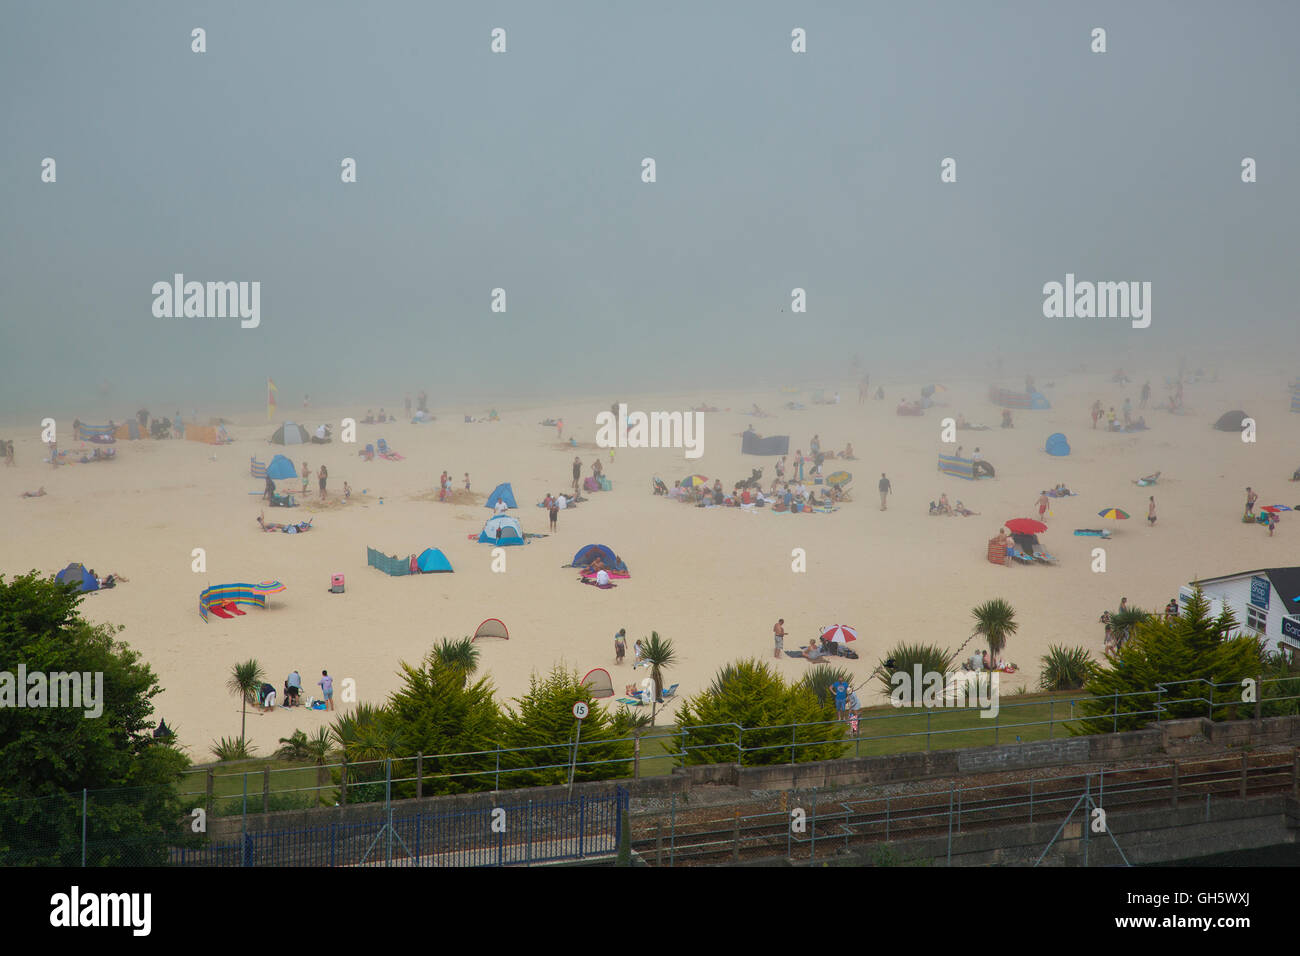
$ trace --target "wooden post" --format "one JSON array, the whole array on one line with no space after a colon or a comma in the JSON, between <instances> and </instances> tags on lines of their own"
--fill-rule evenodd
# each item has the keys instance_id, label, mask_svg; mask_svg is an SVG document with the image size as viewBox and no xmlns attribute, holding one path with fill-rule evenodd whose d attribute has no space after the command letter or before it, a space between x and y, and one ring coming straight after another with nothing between
<instances>
[{"instance_id":1,"label":"wooden post","mask_svg":"<svg viewBox=\"0 0 1300 956\"><path fill-rule=\"evenodd\" d=\"M263 813L269 813L270 782L271 776L271 770L269 765L264 767L263 782Z\"/></svg>"}]
</instances>

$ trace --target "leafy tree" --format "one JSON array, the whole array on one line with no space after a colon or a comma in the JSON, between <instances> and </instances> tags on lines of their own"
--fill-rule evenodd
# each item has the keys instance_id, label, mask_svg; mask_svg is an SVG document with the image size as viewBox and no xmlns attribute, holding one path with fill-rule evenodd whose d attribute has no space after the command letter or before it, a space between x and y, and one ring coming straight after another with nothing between
<instances>
[{"instance_id":1,"label":"leafy tree","mask_svg":"<svg viewBox=\"0 0 1300 956\"><path fill-rule=\"evenodd\" d=\"M674 756L680 764L737 763L737 725L744 729L739 763L748 766L788 763L794 748L793 759L798 762L821 760L842 756L845 724L836 720L833 700L819 700L816 692L802 680L790 686L766 663L752 658L722 667L707 690L683 702L677 712ZM681 750L683 732L687 748ZM793 724L814 724L796 728Z\"/></svg>"},{"instance_id":2,"label":"leafy tree","mask_svg":"<svg viewBox=\"0 0 1300 956\"><path fill-rule=\"evenodd\" d=\"M415 776L414 753L452 756L424 758L425 793L459 793L491 789L494 783L495 755L478 753L493 750L501 733L502 716L487 678L472 682L462 667L446 664L434 649L418 667L401 662L402 684L375 719L388 741L386 756L409 758L393 769L394 778ZM394 794L413 796L417 787L413 781L394 785Z\"/></svg>"},{"instance_id":3,"label":"leafy tree","mask_svg":"<svg viewBox=\"0 0 1300 956\"><path fill-rule=\"evenodd\" d=\"M1198 588L1180 616L1168 620L1154 616L1133 625L1132 636L1119 647L1108 664L1099 668L1085 687L1094 697L1078 704L1084 716L1077 733L1102 733L1114 730L1134 730L1160 719L1208 716L1218 721L1253 712L1253 705L1242 706L1241 680L1258 677L1264 666L1262 646L1256 638L1234 633L1239 625L1226 607L1218 617L1211 617L1209 602Z\"/></svg>"},{"instance_id":4,"label":"leafy tree","mask_svg":"<svg viewBox=\"0 0 1300 956\"><path fill-rule=\"evenodd\" d=\"M0 669L16 676L21 664L29 675L63 673L102 674L102 681L83 686L83 698L97 695L103 712L89 717L83 707L0 708L0 865L81 865L82 789L87 789L87 865L164 864L169 847L187 839L178 823L187 811L179 795L180 774L191 763L173 737L156 739L152 736L153 699L162 691L156 676L138 653L114 638L122 627L90 624L79 615L80 593L34 571L7 581L0 575ZM11 686L12 691L28 692L28 687Z\"/></svg>"},{"instance_id":5,"label":"leafy tree","mask_svg":"<svg viewBox=\"0 0 1300 956\"><path fill-rule=\"evenodd\" d=\"M628 776L634 745L627 739L629 727L616 716L611 717L598 705L575 671L556 666L544 679L532 674L528 693L514 701L519 708L508 713L502 743L507 748L539 748L502 754L503 787L507 778L503 768L511 769L508 779L510 786L552 785L566 783L573 754L572 745L547 746L566 739L574 740L577 722L572 712L575 702L582 701L588 705L588 715L582 722L574 780L579 781Z\"/></svg>"},{"instance_id":6,"label":"leafy tree","mask_svg":"<svg viewBox=\"0 0 1300 956\"><path fill-rule=\"evenodd\" d=\"M1000 598L995 598L980 604L971 610L976 625L973 633L983 636L987 642L991 658L996 658L1006 646L1007 639L1015 634L1019 626L1015 619L1015 612L1010 603Z\"/></svg>"},{"instance_id":7,"label":"leafy tree","mask_svg":"<svg viewBox=\"0 0 1300 956\"><path fill-rule=\"evenodd\" d=\"M211 752L217 760L223 762L249 759L256 755L256 747L250 744L242 738L229 738L224 736L212 743Z\"/></svg>"},{"instance_id":8,"label":"leafy tree","mask_svg":"<svg viewBox=\"0 0 1300 956\"><path fill-rule=\"evenodd\" d=\"M257 695L266 678L263 668L254 658L234 665L226 683L227 690L241 700L241 728L240 741L246 741L246 713L248 702L257 700Z\"/></svg>"}]
</instances>

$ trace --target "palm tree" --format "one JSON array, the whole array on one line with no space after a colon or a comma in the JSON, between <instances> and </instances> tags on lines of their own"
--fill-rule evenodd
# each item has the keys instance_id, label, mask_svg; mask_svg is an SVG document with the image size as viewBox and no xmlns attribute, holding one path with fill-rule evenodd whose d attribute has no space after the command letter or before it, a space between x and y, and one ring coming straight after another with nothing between
<instances>
[{"instance_id":1,"label":"palm tree","mask_svg":"<svg viewBox=\"0 0 1300 956\"><path fill-rule=\"evenodd\" d=\"M260 664L254 658L235 665L226 683L227 690L233 695L240 697L242 706L241 715L241 728L240 741L246 741L246 708L250 698L256 699L256 695L265 679L265 674Z\"/></svg>"},{"instance_id":2,"label":"palm tree","mask_svg":"<svg viewBox=\"0 0 1300 956\"><path fill-rule=\"evenodd\" d=\"M973 608L972 613L976 623L975 634L984 636L988 644L991 659L995 658L1006 646L1007 638L1015 634L1018 629L1014 608L1005 600L997 597Z\"/></svg>"},{"instance_id":3,"label":"palm tree","mask_svg":"<svg viewBox=\"0 0 1300 956\"><path fill-rule=\"evenodd\" d=\"M662 638L653 630L651 636L642 642L642 660L650 664L650 676L655 686L655 694L652 703L652 724L656 711L657 704L661 699L663 688L662 670L676 664L676 657L671 641Z\"/></svg>"},{"instance_id":4,"label":"palm tree","mask_svg":"<svg viewBox=\"0 0 1300 956\"><path fill-rule=\"evenodd\" d=\"M468 636L455 641L445 638L438 644L434 645L430 653L430 660L439 662L451 669L459 671L466 679L476 671L480 651Z\"/></svg>"},{"instance_id":5,"label":"palm tree","mask_svg":"<svg viewBox=\"0 0 1300 956\"><path fill-rule=\"evenodd\" d=\"M290 738L280 738L281 746L275 754L276 758L300 762L310 762L317 767L317 787L319 792L324 790L328 777L326 766L335 755L334 741L330 729L326 727L318 727L313 736L309 737L301 730L296 730Z\"/></svg>"},{"instance_id":6,"label":"palm tree","mask_svg":"<svg viewBox=\"0 0 1300 956\"><path fill-rule=\"evenodd\" d=\"M1110 620L1111 628L1116 640L1117 646L1121 646L1131 636L1133 627L1137 624L1145 622L1151 617L1150 613L1135 606L1112 612Z\"/></svg>"}]
</instances>

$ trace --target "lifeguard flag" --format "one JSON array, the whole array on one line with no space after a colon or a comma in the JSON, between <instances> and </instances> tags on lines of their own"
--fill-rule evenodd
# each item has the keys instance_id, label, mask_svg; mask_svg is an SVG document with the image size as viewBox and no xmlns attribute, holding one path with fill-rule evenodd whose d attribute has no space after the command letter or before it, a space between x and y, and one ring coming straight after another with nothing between
<instances>
[{"instance_id":1,"label":"lifeguard flag","mask_svg":"<svg viewBox=\"0 0 1300 956\"><path fill-rule=\"evenodd\" d=\"M268 422L273 419L276 408L276 400L275 395L277 388L272 380L268 377L267 384L268 388L267 395Z\"/></svg>"}]
</instances>

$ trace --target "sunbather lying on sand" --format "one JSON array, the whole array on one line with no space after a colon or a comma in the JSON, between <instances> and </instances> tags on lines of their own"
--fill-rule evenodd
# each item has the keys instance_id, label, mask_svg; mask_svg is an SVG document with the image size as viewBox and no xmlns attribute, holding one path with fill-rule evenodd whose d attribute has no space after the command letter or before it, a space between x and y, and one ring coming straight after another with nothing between
<instances>
[{"instance_id":1,"label":"sunbather lying on sand","mask_svg":"<svg viewBox=\"0 0 1300 956\"><path fill-rule=\"evenodd\" d=\"M21 494L20 497L25 498L33 498L45 496L47 493L42 485L36 492L26 491Z\"/></svg>"}]
</instances>

